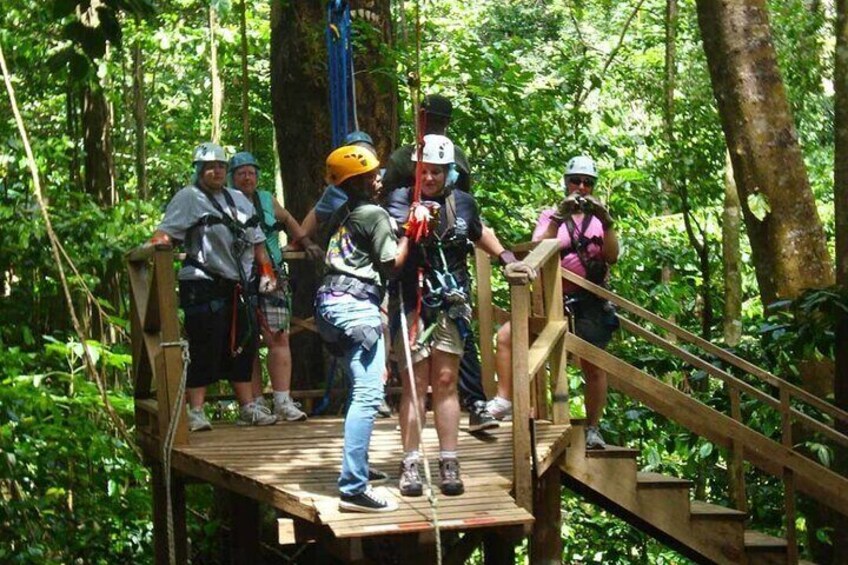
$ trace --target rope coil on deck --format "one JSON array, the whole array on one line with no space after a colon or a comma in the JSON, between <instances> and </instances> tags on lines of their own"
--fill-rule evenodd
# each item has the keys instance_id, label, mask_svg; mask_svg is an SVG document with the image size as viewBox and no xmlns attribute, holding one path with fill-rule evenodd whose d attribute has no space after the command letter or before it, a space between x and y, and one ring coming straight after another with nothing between
<instances>
[{"instance_id":1,"label":"rope coil on deck","mask_svg":"<svg viewBox=\"0 0 848 565\"><path fill-rule=\"evenodd\" d=\"M163 342L159 345L163 348L170 347L180 347L183 364L183 368L176 397L174 401L168 427L162 448L162 462L165 487L167 535L169 563L176 565L176 556L174 535L173 512L171 490L171 455L178 425L180 412L183 405L182 399L185 393L187 371L190 361L190 355L187 340L180 340L171 342Z\"/></svg>"}]
</instances>

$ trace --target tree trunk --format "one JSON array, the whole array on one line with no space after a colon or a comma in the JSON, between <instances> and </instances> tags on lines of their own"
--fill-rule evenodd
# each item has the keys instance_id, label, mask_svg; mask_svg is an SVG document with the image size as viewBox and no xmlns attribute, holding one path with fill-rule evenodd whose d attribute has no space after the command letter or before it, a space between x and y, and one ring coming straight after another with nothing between
<instances>
[{"instance_id":1,"label":"tree trunk","mask_svg":"<svg viewBox=\"0 0 848 565\"><path fill-rule=\"evenodd\" d=\"M827 251L824 233L809 183L785 89L779 72L764 0L697 0L698 17L714 93L731 158L741 207L752 249L752 256L763 304L767 305L778 299L794 299L805 289L826 287L834 283L833 266ZM827 523L829 512L822 504L810 504L806 511L809 543L817 562L824 562L823 556L815 551L822 546L816 541L816 529ZM817 394L833 385L833 374L812 369L809 360L800 359L799 364L803 387Z\"/></svg>"},{"instance_id":2,"label":"tree trunk","mask_svg":"<svg viewBox=\"0 0 848 565\"><path fill-rule=\"evenodd\" d=\"M67 150L69 167L68 171L71 188L82 191L83 187L81 171L79 145L79 109L81 105L80 89L72 76L69 72L66 84L66 134L71 142Z\"/></svg>"},{"instance_id":3,"label":"tree trunk","mask_svg":"<svg viewBox=\"0 0 848 565\"><path fill-rule=\"evenodd\" d=\"M146 168L146 104L144 86L144 68L143 53L141 47L142 37L140 33L133 47L133 117L135 128L135 168L137 188L137 196L143 200L147 200L149 196Z\"/></svg>"},{"instance_id":4,"label":"tree trunk","mask_svg":"<svg viewBox=\"0 0 848 565\"><path fill-rule=\"evenodd\" d=\"M676 36L678 13L677 0L667 0L665 21L666 41L664 76L664 95L663 124L664 136L667 147L668 155L662 182L662 186L667 202L675 195L675 188L672 163L676 162L676 150L674 131L674 93L676 82ZM663 264L661 274L661 283L665 286L670 284L674 274L674 268L668 264ZM677 335L668 332L666 339L673 343L677 343ZM672 214L667 203L664 208L664 215ZM672 313L669 317L669 322L676 323L676 316Z\"/></svg>"},{"instance_id":5,"label":"tree trunk","mask_svg":"<svg viewBox=\"0 0 848 565\"><path fill-rule=\"evenodd\" d=\"M273 2L271 12L271 94L278 155L281 166L286 208L298 219L302 219L315 203L324 186L324 162L331 149L331 133L326 66L327 54L324 37L326 12L322 2ZM396 85L390 78L393 73L376 72L389 64L384 58L381 42L390 42L390 0L361 0L351 2L355 34L365 26L371 26L376 32L359 34L355 43L357 110L360 127L372 135L382 158L388 157L396 135ZM294 359L293 388L303 388L316 380L320 383L325 373L319 340L303 332L292 337L292 347L302 353ZM310 317L316 282L315 268L302 262L291 264L291 274L295 282L294 313L297 317Z\"/></svg>"},{"instance_id":6,"label":"tree trunk","mask_svg":"<svg viewBox=\"0 0 848 565\"><path fill-rule=\"evenodd\" d=\"M725 195L722 222L722 255L724 283L723 332L725 344L731 347L737 346L741 338L742 329L741 320L742 288L740 238L741 214L738 195L733 176L732 162L727 154L725 173Z\"/></svg>"},{"instance_id":7,"label":"tree trunk","mask_svg":"<svg viewBox=\"0 0 848 565\"><path fill-rule=\"evenodd\" d=\"M215 143L220 143L221 135L221 118L223 102L223 88L218 68L217 51L217 44L216 37L218 28L217 17L217 10L210 4L209 11L209 28L210 50L210 69L212 89L211 122L211 140Z\"/></svg>"},{"instance_id":8,"label":"tree trunk","mask_svg":"<svg viewBox=\"0 0 848 565\"><path fill-rule=\"evenodd\" d=\"M829 286L833 281L833 267L827 251L823 229L815 206L785 90L778 68L764 0L697 0L698 17L713 88L730 154L742 209L751 244L753 259L763 303L767 305L778 299L796 297L803 289Z\"/></svg>"},{"instance_id":9,"label":"tree trunk","mask_svg":"<svg viewBox=\"0 0 848 565\"><path fill-rule=\"evenodd\" d=\"M242 82L242 117L243 133L242 146L245 151L252 151L252 143L250 137L249 87L250 88L248 65L248 44L246 15L247 9L246 4L246 0L241 0L240 20L241 34L241 66L242 74L241 78Z\"/></svg>"},{"instance_id":10,"label":"tree trunk","mask_svg":"<svg viewBox=\"0 0 848 565\"><path fill-rule=\"evenodd\" d=\"M835 223L836 227L836 281L844 296L848 293L848 0L837 0L836 45L834 66L835 116L834 130L835 134L834 188ZM848 348L844 346L848 341L848 317L843 312L836 329L835 341L836 345L834 386L835 392L835 402L840 408L848 410ZM833 563L848 563L848 517L841 515L835 519L833 535ZM837 450L836 457L837 470L848 475L848 450L842 448ZM842 424L839 428L842 433L848 434L848 425Z\"/></svg>"},{"instance_id":11,"label":"tree trunk","mask_svg":"<svg viewBox=\"0 0 848 565\"><path fill-rule=\"evenodd\" d=\"M113 185L112 145L111 136L111 119L108 104L104 93L101 87L97 85L88 85L84 92L83 123L84 130L83 141L83 146L85 154L85 190L100 203L106 205L114 204L111 200Z\"/></svg>"}]
</instances>

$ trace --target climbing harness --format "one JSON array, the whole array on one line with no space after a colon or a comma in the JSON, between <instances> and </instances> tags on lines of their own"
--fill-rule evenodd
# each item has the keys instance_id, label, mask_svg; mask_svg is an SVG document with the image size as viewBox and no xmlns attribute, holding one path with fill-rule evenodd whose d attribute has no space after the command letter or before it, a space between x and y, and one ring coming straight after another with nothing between
<instances>
[{"instance_id":1,"label":"climbing harness","mask_svg":"<svg viewBox=\"0 0 848 565\"><path fill-rule=\"evenodd\" d=\"M183 399L185 392L188 368L190 361L190 355L187 341L180 340L172 342L164 342L160 343L160 348L173 347L180 347L183 368L168 427L162 447L162 461L166 500L166 523L169 561L170 565L176 565L176 559L171 488L171 456L179 420L180 412L183 406Z\"/></svg>"},{"instance_id":2,"label":"climbing harness","mask_svg":"<svg viewBox=\"0 0 848 565\"><path fill-rule=\"evenodd\" d=\"M230 355L235 358L240 354L257 331L255 318L248 313L252 307L247 292L249 282L241 261L241 256L248 246L244 236L247 229L258 226L260 222L259 217L255 215L245 222L239 222L237 214L237 208L231 194L225 188L222 193L229 209L229 215L213 195L204 189L200 189L221 217L207 215L189 229L202 225L207 227L219 224L225 225L229 230L233 238L232 252L239 274L239 281L235 286L232 297L233 305L232 318L230 332ZM187 257L183 262L200 270L214 280L219 280L221 277L193 258ZM246 330L242 331L239 339L239 329L246 325ZM240 318L243 318L243 326L239 326Z\"/></svg>"},{"instance_id":3,"label":"climbing harness","mask_svg":"<svg viewBox=\"0 0 848 565\"><path fill-rule=\"evenodd\" d=\"M351 45L351 19L349 2L345 0L329 0L327 4L327 28L325 33L328 54L329 98L331 115L332 143L334 148L342 145L347 134L353 129L358 129L356 109L353 59Z\"/></svg>"}]
</instances>

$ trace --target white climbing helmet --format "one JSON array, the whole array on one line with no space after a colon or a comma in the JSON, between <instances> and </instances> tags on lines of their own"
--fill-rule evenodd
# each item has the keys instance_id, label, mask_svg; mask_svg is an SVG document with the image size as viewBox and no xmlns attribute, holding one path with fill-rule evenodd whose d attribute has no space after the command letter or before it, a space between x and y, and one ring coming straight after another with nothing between
<instances>
[{"instance_id":1,"label":"white climbing helmet","mask_svg":"<svg viewBox=\"0 0 848 565\"><path fill-rule=\"evenodd\" d=\"M576 156L569 160L566 171L564 175L565 178L575 175L583 175L595 178L599 177L594 160L588 156L582 155L580 156Z\"/></svg>"},{"instance_id":2,"label":"white climbing helmet","mask_svg":"<svg viewBox=\"0 0 848 565\"><path fill-rule=\"evenodd\" d=\"M206 142L201 144L194 150L193 159L193 164L196 165L199 163L212 162L221 162L227 165L227 158L224 149L218 144L211 142Z\"/></svg>"},{"instance_id":3,"label":"white climbing helmet","mask_svg":"<svg viewBox=\"0 0 848 565\"><path fill-rule=\"evenodd\" d=\"M445 136L436 134L428 134L423 137L424 145L422 153L422 162L430 164L447 165L455 163L455 156L454 145L450 139ZM412 156L412 161L417 161L417 151L413 151Z\"/></svg>"}]
</instances>

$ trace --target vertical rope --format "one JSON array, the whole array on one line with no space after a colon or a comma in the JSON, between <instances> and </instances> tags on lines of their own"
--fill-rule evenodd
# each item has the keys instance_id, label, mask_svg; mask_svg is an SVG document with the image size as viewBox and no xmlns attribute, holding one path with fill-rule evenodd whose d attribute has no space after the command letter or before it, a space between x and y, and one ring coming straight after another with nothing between
<instances>
[{"instance_id":1,"label":"vertical rope","mask_svg":"<svg viewBox=\"0 0 848 565\"><path fill-rule=\"evenodd\" d=\"M328 54L329 102L331 114L331 133L333 148L341 145L352 126L357 127L352 51L350 39L351 25L350 4L345 0L329 0L327 4L327 26L325 34Z\"/></svg>"}]
</instances>

